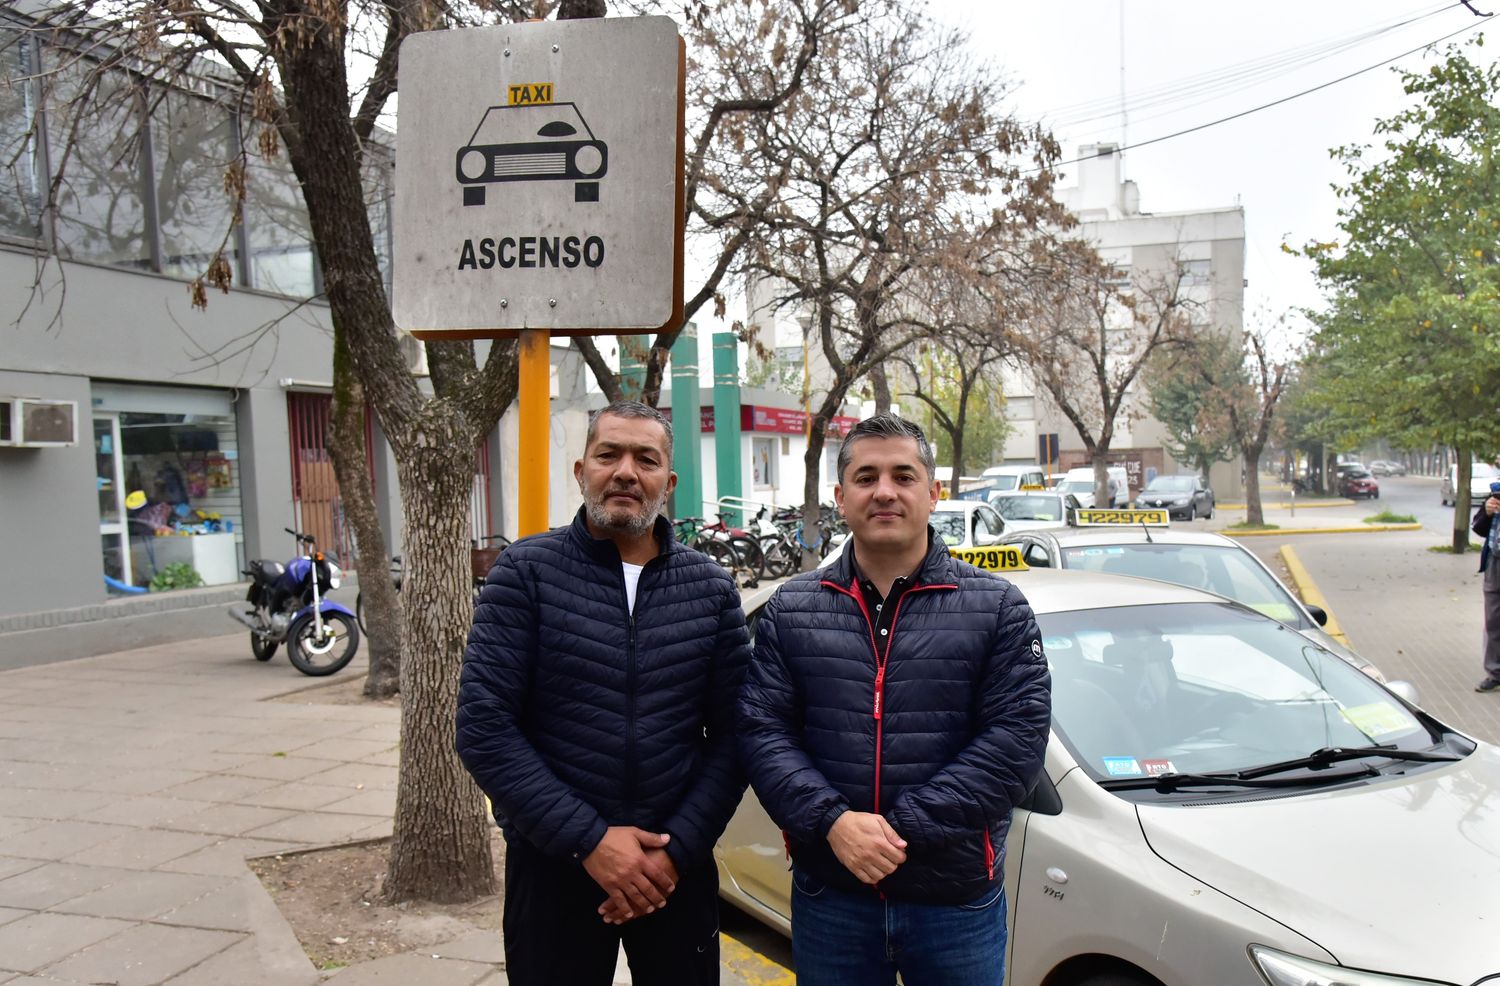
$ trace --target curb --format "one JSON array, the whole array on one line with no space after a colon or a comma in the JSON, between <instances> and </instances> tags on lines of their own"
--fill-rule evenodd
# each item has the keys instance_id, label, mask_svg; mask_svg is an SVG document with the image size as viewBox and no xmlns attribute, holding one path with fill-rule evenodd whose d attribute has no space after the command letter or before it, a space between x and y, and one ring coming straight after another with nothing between
<instances>
[{"instance_id":1,"label":"curb","mask_svg":"<svg viewBox=\"0 0 1500 986\"><path fill-rule=\"evenodd\" d=\"M720 968L729 972L748 986L795 986L796 978L793 972L763 956L752 948L727 934L720 932ZM720 907L733 906L721 901Z\"/></svg>"},{"instance_id":2,"label":"curb","mask_svg":"<svg viewBox=\"0 0 1500 986\"><path fill-rule=\"evenodd\" d=\"M1232 530L1227 528L1217 532L1226 536L1235 537L1276 536L1311 534L1331 534L1421 530L1422 526L1419 522L1408 524L1382 524L1336 527L1298 528L1277 528L1266 530Z\"/></svg>"},{"instance_id":3,"label":"curb","mask_svg":"<svg viewBox=\"0 0 1500 986\"><path fill-rule=\"evenodd\" d=\"M1323 628L1328 634L1346 646L1351 646L1349 640L1311 576L1296 554L1291 545L1282 545L1278 553L1294 584L1298 595L1306 604L1319 606L1327 615L1327 621Z\"/></svg>"},{"instance_id":4,"label":"curb","mask_svg":"<svg viewBox=\"0 0 1500 986\"><path fill-rule=\"evenodd\" d=\"M1261 504L1263 510L1310 509L1356 506L1358 502L1345 498L1332 498L1292 504L1278 502ZM1215 510L1247 510L1247 503L1215 503Z\"/></svg>"}]
</instances>

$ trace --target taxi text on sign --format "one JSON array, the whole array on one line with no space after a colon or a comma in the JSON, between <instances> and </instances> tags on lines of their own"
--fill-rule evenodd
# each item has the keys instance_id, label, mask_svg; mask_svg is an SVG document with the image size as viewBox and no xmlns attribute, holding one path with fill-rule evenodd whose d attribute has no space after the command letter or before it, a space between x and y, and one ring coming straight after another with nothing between
<instances>
[{"instance_id":1,"label":"taxi text on sign","mask_svg":"<svg viewBox=\"0 0 1500 986\"><path fill-rule=\"evenodd\" d=\"M654 332L681 320L682 272L684 48L672 18L655 16L540 22L412 35L403 43L397 142L393 311L398 327L427 338L505 335L527 328L566 334Z\"/></svg>"}]
</instances>

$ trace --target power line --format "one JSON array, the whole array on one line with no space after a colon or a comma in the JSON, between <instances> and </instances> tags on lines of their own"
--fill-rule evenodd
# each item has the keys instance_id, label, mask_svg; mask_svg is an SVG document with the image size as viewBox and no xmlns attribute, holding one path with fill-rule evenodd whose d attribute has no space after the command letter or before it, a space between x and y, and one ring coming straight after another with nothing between
<instances>
[{"instance_id":1,"label":"power line","mask_svg":"<svg viewBox=\"0 0 1500 986\"><path fill-rule=\"evenodd\" d=\"M1481 25L1481 21L1444 35L1432 41L1324 83L1236 113L1155 138L1118 147L1116 151L1121 153L1187 135L1247 116L1317 92L1427 49L1446 40L1475 29ZM1058 162L1050 167L1059 167L1088 160L1087 156ZM1027 173L1035 173L1044 169L1036 168Z\"/></svg>"}]
</instances>

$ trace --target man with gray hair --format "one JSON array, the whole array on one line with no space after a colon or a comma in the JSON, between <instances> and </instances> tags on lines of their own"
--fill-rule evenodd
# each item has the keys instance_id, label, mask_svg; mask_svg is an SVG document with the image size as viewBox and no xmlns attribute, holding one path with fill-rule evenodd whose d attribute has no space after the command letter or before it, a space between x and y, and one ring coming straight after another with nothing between
<instances>
[{"instance_id":1,"label":"man with gray hair","mask_svg":"<svg viewBox=\"0 0 1500 986\"><path fill-rule=\"evenodd\" d=\"M710 850L739 802L745 782L735 760L732 733L733 704L748 660L748 637L736 585L710 558L677 542L662 511L673 488L671 424L659 411L639 402L617 402L595 415L574 472L583 503L571 525L519 540L504 551L480 593L460 680L456 749L491 802L506 839L504 935L509 981L516 986L608 986L622 942L635 980L641 986L695 986L718 983L717 874Z\"/></svg>"}]
</instances>

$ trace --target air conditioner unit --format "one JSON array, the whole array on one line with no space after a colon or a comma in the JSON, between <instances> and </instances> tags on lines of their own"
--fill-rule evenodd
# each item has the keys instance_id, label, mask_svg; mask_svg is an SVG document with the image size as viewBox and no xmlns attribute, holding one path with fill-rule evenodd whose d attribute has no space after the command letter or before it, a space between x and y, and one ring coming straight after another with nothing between
<instances>
[{"instance_id":1,"label":"air conditioner unit","mask_svg":"<svg viewBox=\"0 0 1500 986\"><path fill-rule=\"evenodd\" d=\"M0 446L21 447L60 447L75 446L78 442L76 401L58 401L11 397L0 399Z\"/></svg>"}]
</instances>

